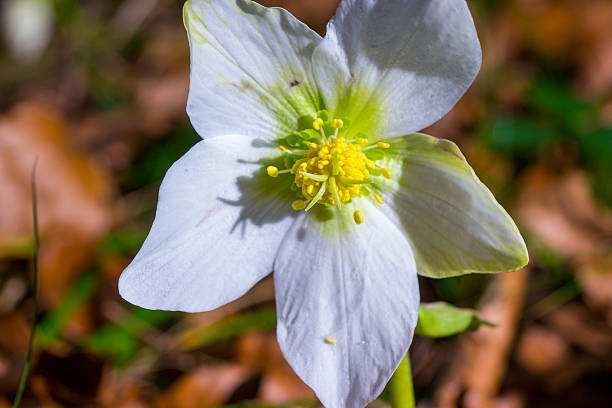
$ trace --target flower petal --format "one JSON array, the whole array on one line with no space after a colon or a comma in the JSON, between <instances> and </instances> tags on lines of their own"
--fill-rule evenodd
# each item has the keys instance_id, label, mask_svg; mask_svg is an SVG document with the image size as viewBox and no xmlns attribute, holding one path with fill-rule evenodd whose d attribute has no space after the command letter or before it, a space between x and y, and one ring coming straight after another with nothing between
<instances>
[{"instance_id":1,"label":"flower petal","mask_svg":"<svg viewBox=\"0 0 612 408\"><path fill-rule=\"evenodd\" d=\"M401 175L396 179L391 198L383 208L398 225L402 225L413 245L419 274L431 277L439 278L470 273L491 273L517 270L529 262L525 244L514 222L477 177L456 145L449 141L422 134L410 134L393 142L394 150L403 160Z\"/></svg>"},{"instance_id":2,"label":"flower petal","mask_svg":"<svg viewBox=\"0 0 612 408\"><path fill-rule=\"evenodd\" d=\"M270 137L285 136L295 130L296 121L299 116L314 113L319 107L319 95L310 73L311 56L314 43L321 41L320 36L296 19L284 9L264 7L250 0L189 0L184 5L184 21L189 35L191 55L191 74L187 111L196 130L203 138L238 133L249 136Z\"/></svg>"},{"instance_id":3,"label":"flower petal","mask_svg":"<svg viewBox=\"0 0 612 408\"><path fill-rule=\"evenodd\" d=\"M343 0L328 26L325 38L313 55L316 77L328 108L336 115L356 118L378 106L382 122L379 131L391 136L398 136L423 129L438 120L450 110L471 84L481 65L481 51L471 15L464 0Z\"/></svg>"},{"instance_id":4,"label":"flower petal","mask_svg":"<svg viewBox=\"0 0 612 408\"><path fill-rule=\"evenodd\" d=\"M326 221L326 227L320 225L323 214L304 217L302 222L296 222L285 238L274 266L274 276L278 317L277 336L285 358L303 381L313 388L325 407L363 407L379 395L408 349L417 320L419 297L416 269L410 245L400 231L382 214L364 199L359 208L366 215L363 224L355 225L350 215Z\"/></svg>"},{"instance_id":5,"label":"flower petal","mask_svg":"<svg viewBox=\"0 0 612 408\"><path fill-rule=\"evenodd\" d=\"M213 309L238 297L248 290L252 285L272 271L273 262L282 237L293 221L289 202L276 192L290 191L288 185L283 185L283 180L272 179L259 170L263 167L255 161L270 153L270 149L252 147L250 138L243 136L228 136L200 142L170 168L160 189L157 213L150 232L140 251L120 277L119 290L122 297L132 303L146 308L195 312ZM264 184L271 181L271 186Z\"/></svg>"}]
</instances>

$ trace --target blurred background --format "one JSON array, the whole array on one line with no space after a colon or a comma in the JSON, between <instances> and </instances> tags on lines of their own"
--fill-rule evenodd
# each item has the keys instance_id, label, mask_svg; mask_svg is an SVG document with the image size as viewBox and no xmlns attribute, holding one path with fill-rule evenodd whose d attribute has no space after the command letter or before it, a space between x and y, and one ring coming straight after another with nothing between
<instances>
[{"instance_id":1,"label":"blurred background","mask_svg":"<svg viewBox=\"0 0 612 408\"><path fill-rule=\"evenodd\" d=\"M168 0L2 0L0 12L0 408L11 406L25 359L33 310L32 283L32 228L30 174L35 155L39 158L37 177L41 236L40 313L32 370L22 407L167 407L188 408L225 406L318 407L314 394L292 373L281 355L274 336L275 321L272 279L267 278L239 300L209 313L187 314L143 310L126 303L117 294L117 279L143 241L153 219L159 184L169 166L199 140L185 113L189 69L188 44L181 16L182 1ZM442 339L415 338L411 351L419 407L609 407L612 400L612 138L612 1L600 0L470 0L470 5L482 44L484 63L476 82L451 113L425 133L457 142L478 174L517 221L528 243L532 262L520 272L495 276L470 276L441 280L421 279L423 301L443 300L459 306L477 308L484 317L500 326ZM320 32L338 1L261 1L286 6ZM388 407L385 394L373 406Z\"/></svg>"}]
</instances>

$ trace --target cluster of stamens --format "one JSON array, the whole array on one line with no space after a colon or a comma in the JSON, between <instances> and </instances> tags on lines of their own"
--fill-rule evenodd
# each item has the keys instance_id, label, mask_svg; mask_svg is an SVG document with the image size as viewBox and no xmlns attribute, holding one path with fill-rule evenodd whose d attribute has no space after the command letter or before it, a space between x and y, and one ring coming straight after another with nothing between
<instances>
[{"instance_id":1,"label":"cluster of stamens","mask_svg":"<svg viewBox=\"0 0 612 408\"><path fill-rule=\"evenodd\" d=\"M346 126L342 119L330 120L326 111L320 111L312 123L312 128L290 136L285 141L289 146L282 144L278 147L287 155L288 168L281 170L274 166L267 166L268 176L276 177L280 174L292 174L299 199L292 202L292 209L309 211L315 204L330 206L341 206L353 203L353 198L364 196L372 197L378 204L383 204L382 198L371 189L376 177L391 178L391 173L388 169L378 166L375 162L385 156L380 151L390 147L389 143L384 142L370 143L366 135L360 134L349 140L338 133ZM363 214L355 208L352 215L356 224L363 223Z\"/></svg>"}]
</instances>

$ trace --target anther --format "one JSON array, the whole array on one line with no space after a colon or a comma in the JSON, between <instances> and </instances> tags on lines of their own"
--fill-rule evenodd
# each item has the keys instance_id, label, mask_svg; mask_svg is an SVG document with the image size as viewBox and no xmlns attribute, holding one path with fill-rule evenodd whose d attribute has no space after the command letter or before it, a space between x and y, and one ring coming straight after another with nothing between
<instances>
[{"instance_id":1,"label":"anther","mask_svg":"<svg viewBox=\"0 0 612 408\"><path fill-rule=\"evenodd\" d=\"M385 177L386 179L390 179L392 178L392 174L391 173L388 169L385 168L381 168L380 171L384 178Z\"/></svg>"},{"instance_id":2,"label":"anther","mask_svg":"<svg viewBox=\"0 0 612 408\"><path fill-rule=\"evenodd\" d=\"M306 201L302 200L294 200L291 205L294 210L301 210L305 208L307 204Z\"/></svg>"},{"instance_id":3,"label":"anther","mask_svg":"<svg viewBox=\"0 0 612 408\"><path fill-rule=\"evenodd\" d=\"M339 129L343 127L343 121L340 119L335 119L331 121L331 126L336 129Z\"/></svg>"},{"instance_id":4,"label":"anther","mask_svg":"<svg viewBox=\"0 0 612 408\"><path fill-rule=\"evenodd\" d=\"M331 338L327 338L324 340L328 343L332 344L336 343L336 340Z\"/></svg>"},{"instance_id":5,"label":"anther","mask_svg":"<svg viewBox=\"0 0 612 408\"><path fill-rule=\"evenodd\" d=\"M368 143L368 139L366 138L356 138L355 141L355 143L364 144Z\"/></svg>"},{"instance_id":6,"label":"anther","mask_svg":"<svg viewBox=\"0 0 612 408\"><path fill-rule=\"evenodd\" d=\"M377 145L378 147L385 148L389 148L390 146L390 144L386 142L378 142Z\"/></svg>"},{"instance_id":7,"label":"anther","mask_svg":"<svg viewBox=\"0 0 612 408\"><path fill-rule=\"evenodd\" d=\"M379 195L375 193L374 195L373 193L373 196L378 203L382 205L383 203L384 205L384 202L380 195Z\"/></svg>"},{"instance_id":8,"label":"anther","mask_svg":"<svg viewBox=\"0 0 612 408\"><path fill-rule=\"evenodd\" d=\"M267 170L267 174L271 177L276 177L279 175L279 171L277 167L273 166L268 166L266 170Z\"/></svg>"},{"instance_id":9,"label":"anther","mask_svg":"<svg viewBox=\"0 0 612 408\"><path fill-rule=\"evenodd\" d=\"M358 210L355 210L353 214L353 218L355 223L358 224L358 225L363 223L363 217L362 213Z\"/></svg>"},{"instance_id":10,"label":"anther","mask_svg":"<svg viewBox=\"0 0 612 408\"><path fill-rule=\"evenodd\" d=\"M320 130L322 127L324 123L324 121L320 118L316 118L313 123L313 125L312 125L315 130Z\"/></svg>"},{"instance_id":11,"label":"anther","mask_svg":"<svg viewBox=\"0 0 612 408\"><path fill-rule=\"evenodd\" d=\"M286 147L281 145L280 147L279 145L279 149L284 152L287 152L288 150Z\"/></svg>"}]
</instances>

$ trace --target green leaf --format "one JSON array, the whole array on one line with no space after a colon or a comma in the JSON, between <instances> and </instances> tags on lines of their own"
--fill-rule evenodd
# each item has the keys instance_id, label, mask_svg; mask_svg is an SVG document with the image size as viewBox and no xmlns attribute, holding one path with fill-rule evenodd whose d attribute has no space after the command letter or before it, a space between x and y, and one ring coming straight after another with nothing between
<instances>
[{"instance_id":1,"label":"green leaf","mask_svg":"<svg viewBox=\"0 0 612 408\"><path fill-rule=\"evenodd\" d=\"M155 310L149 310L137 307L133 307L128 314L118 322L104 326L89 337L85 343L86 347L91 351L99 355L107 357L112 359L115 365L121 366L128 363L132 357L142 348L142 343L140 338L142 334L153 327L162 326L178 315L174 312Z\"/></svg>"},{"instance_id":2,"label":"green leaf","mask_svg":"<svg viewBox=\"0 0 612 408\"><path fill-rule=\"evenodd\" d=\"M66 325L70 319L78 310L91 296L96 288L98 282L98 278L96 274L92 272L87 272L80 277L64 297L57 307L52 310L44 319L40 324L37 340L43 346L49 345L61 335Z\"/></svg>"},{"instance_id":3,"label":"green leaf","mask_svg":"<svg viewBox=\"0 0 612 408\"><path fill-rule=\"evenodd\" d=\"M535 158L540 147L545 143L549 143L560 135L552 125L531 119L522 117L500 116L495 119L490 130L485 136L486 141L494 150L522 158L531 159Z\"/></svg>"},{"instance_id":4,"label":"green leaf","mask_svg":"<svg viewBox=\"0 0 612 408\"><path fill-rule=\"evenodd\" d=\"M198 348L214 342L228 339L244 333L256 330L266 330L273 329L276 325L276 315L274 307L260 310L226 318L208 326L198 327L186 332L182 338L181 343L183 349L190 350Z\"/></svg>"},{"instance_id":5,"label":"green leaf","mask_svg":"<svg viewBox=\"0 0 612 408\"><path fill-rule=\"evenodd\" d=\"M427 337L435 338L451 336L466 331L474 331L482 324L494 327L496 325L480 318L474 310L459 308L444 302L436 302L432 303L421 303L419 310L419 319L415 330L415 334Z\"/></svg>"},{"instance_id":6,"label":"green leaf","mask_svg":"<svg viewBox=\"0 0 612 408\"><path fill-rule=\"evenodd\" d=\"M583 160L584 166L589 172L592 178L594 191L597 198L608 206L612 206L612 184L609 179L612 172L612 128L604 127L588 134L578 140Z\"/></svg>"}]
</instances>

